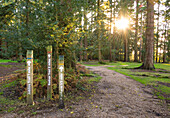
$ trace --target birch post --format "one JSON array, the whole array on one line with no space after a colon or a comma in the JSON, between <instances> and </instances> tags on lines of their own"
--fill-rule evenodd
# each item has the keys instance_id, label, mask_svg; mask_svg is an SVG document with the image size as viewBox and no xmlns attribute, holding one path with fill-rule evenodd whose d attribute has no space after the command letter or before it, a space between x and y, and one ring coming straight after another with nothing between
<instances>
[{"instance_id":1,"label":"birch post","mask_svg":"<svg viewBox=\"0 0 170 118\"><path fill-rule=\"evenodd\" d=\"M47 47L47 82L48 80L47 89L47 98L48 100L52 98L52 46L51 45Z\"/></svg>"},{"instance_id":2,"label":"birch post","mask_svg":"<svg viewBox=\"0 0 170 118\"><path fill-rule=\"evenodd\" d=\"M27 104L32 105L33 103L33 50L27 50Z\"/></svg>"},{"instance_id":3,"label":"birch post","mask_svg":"<svg viewBox=\"0 0 170 118\"><path fill-rule=\"evenodd\" d=\"M64 55L59 55L59 64L58 68L59 74L59 109L63 109L65 107L64 102Z\"/></svg>"}]
</instances>

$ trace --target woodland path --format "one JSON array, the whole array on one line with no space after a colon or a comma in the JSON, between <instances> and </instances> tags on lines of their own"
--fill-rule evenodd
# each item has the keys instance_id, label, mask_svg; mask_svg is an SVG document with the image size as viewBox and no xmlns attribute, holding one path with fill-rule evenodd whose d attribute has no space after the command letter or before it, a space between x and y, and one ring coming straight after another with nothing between
<instances>
[{"instance_id":1,"label":"woodland path","mask_svg":"<svg viewBox=\"0 0 170 118\"><path fill-rule=\"evenodd\" d=\"M85 67L87 68L103 77L97 85L97 89L94 94L88 99L82 100L80 101L76 104L72 105L73 110L74 109L72 113L70 111L64 110L60 112L55 112L42 115L49 118L68 117L72 117L87 118L85 117L94 118L166 118L170 117L170 116L166 107L166 106L162 105L159 99L158 99L154 96L150 93L152 93L151 89L131 79L126 76L116 72L112 70L108 70L105 66L99 66L95 67ZM39 116L35 116L33 117L37 117Z\"/></svg>"},{"instance_id":2,"label":"woodland path","mask_svg":"<svg viewBox=\"0 0 170 118\"><path fill-rule=\"evenodd\" d=\"M40 110L38 110L36 115L30 116L24 116L24 117L43 118L98 118L170 118L170 115L165 105L162 104L160 100L156 97L152 95L152 90L146 86L145 86L126 76L116 72L112 70L108 70L106 67L108 66L86 67L95 73L99 74L102 78L99 83L96 84L96 88L93 94L89 97L85 99L81 99L80 101L67 104L65 109L61 110L59 110L56 106ZM4 117L7 118L15 117L19 118L21 117L23 118L23 115L21 116L16 115L18 114L8 115Z\"/></svg>"}]
</instances>

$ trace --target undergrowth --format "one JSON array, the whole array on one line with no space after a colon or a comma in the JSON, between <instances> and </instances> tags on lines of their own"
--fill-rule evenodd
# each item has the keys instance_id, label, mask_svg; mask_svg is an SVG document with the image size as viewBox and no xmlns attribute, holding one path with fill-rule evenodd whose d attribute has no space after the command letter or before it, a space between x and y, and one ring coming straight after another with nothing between
<instances>
[{"instance_id":1,"label":"undergrowth","mask_svg":"<svg viewBox=\"0 0 170 118\"><path fill-rule=\"evenodd\" d=\"M19 107L20 106L24 107L26 104L27 91L26 82L26 73L24 72L25 73L21 73L13 79L15 81L9 82L8 82L2 86L1 85L0 94L0 112L8 111L9 112L15 112L17 111L22 113ZM77 99L75 100L83 99L83 97L81 97L77 96L78 91L80 93L90 92L92 86L90 85L94 82L97 82L102 78L95 74L93 74L89 71L85 69L85 67L79 64L77 64L76 69L77 67L77 71L76 71L73 69L67 69L64 74L64 86L65 91L66 101L68 101L73 98ZM35 70L33 71L38 73L35 73L34 72L33 79L34 92L33 93L34 96L34 100L35 104L37 102L43 103L47 102L46 96L47 96L47 76L39 73ZM53 85L52 83L53 92L51 102L49 105L54 102L57 102L59 98L59 93L58 91L59 87L58 82L58 76L59 75L55 74L52 79ZM35 69L37 69L36 66Z\"/></svg>"}]
</instances>

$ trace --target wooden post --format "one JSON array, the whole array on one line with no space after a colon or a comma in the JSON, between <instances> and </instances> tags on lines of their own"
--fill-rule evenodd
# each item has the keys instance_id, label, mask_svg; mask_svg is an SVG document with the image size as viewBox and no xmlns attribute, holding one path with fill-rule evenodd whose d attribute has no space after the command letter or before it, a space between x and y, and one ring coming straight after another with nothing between
<instances>
[{"instance_id":1,"label":"wooden post","mask_svg":"<svg viewBox=\"0 0 170 118\"><path fill-rule=\"evenodd\" d=\"M48 80L47 84L48 82L47 87L47 98L48 100L52 98L52 46L51 45L47 47L47 82Z\"/></svg>"},{"instance_id":2,"label":"wooden post","mask_svg":"<svg viewBox=\"0 0 170 118\"><path fill-rule=\"evenodd\" d=\"M58 68L59 74L59 109L63 109L65 107L64 102L64 55L59 55L59 64Z\"/></svg>"},{"instance_id":3,"label":"wooden post","mask_svg":"<svg viewBox=\"0 0 170 118\"><path fill-rule=\"evenodd\" d=\"M33 103L33 50L27 50L27 104L28 104L32 105Z\"/></svg>"}]
</instances>

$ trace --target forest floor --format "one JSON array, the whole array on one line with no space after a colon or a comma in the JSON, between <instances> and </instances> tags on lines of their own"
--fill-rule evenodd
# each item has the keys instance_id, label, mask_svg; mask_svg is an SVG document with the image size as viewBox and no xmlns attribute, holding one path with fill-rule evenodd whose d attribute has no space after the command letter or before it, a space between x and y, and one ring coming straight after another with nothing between
<instances>
[{"instance_id":1,"label":"forest floor","mask_svg":"<svg viewBox=\"0 0 170 118\"><path fill-rule=\"evenodd\" d=\"M88 117L91 118L166 118L170 117L169 111L167 105L155 96L153 95L152 88L148 86L146 86L134 80L129 77L108 69L108 67L113 67L112 65L106 66L108 65L102 66L98 65L100 66L86 66L89 70L101 76L102 78L99 83L94 83L93 86L92 92L82 93L76 93L80 95L81 96L76 97L76 99L65 103L65 109L59 110L56 104L57 103L52 104L49 106L42 108L37 108L30 114L27 113L27 109L23 109L23 112L18 114L19 113L11 113L3 114L3 116L0 115L0 117L5 118L18 117L16 118L25 117L29 117L38 118L42 117L49 118L84 118Z\"/></svg>"},{"instance_id":2,"label":"forest floor","mask_svg":"<svg viewBox=\"0 0 170 118\"><path fill-rule=\"evenodd\" d=\"M166 118L170 117L170 115L167 106L159 99L155 96L153 96L151 88L140 83L126 76L116 72L112 70L107 69L106 67L112 67L110 66L99 66L95 67L89 66L85 66L89 69L95 73L99 74L102 78L99 83L95 84L95 88L91 94L90 92L91 95L86 96L84 99L79 99L77 102L73 101L69 103L66 104L66 108L62 110L59 110L54 104L53 106L38 110L34 112L35 114L29 117L37 118L41 117L52 118L68 118L66 117L81 118L85 117L94 118L160 118ZM4 118L13 117L23 117L23 114L18 115L14 113L12 114L8 114L4 116ZM83 94L82 97L83 98Z\"/></svg>"},{"instance_id":3,"label":"forest floor","mask_svg":"<svg viewBox=\"0 0 170 118\"><path fill-rule=\"evenodd\" d=\"M6 81L8 81L9 78L11 80L12 75L13 76L17 76L17 72L18 74L19 72L24 70L25 66L24 67L24 63L17 63L11 62L8 62L4 63L0 63L0 84L1 84Z\"/></svg>"}]
</instances>

